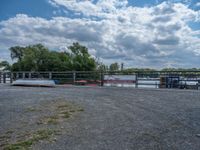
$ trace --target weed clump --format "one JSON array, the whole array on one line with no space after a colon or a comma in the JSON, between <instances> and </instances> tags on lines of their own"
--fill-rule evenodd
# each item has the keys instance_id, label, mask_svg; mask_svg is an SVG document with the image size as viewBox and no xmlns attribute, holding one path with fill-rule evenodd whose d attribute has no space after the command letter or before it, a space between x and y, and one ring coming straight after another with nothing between
<instances>
[{"instance_id":1,"label":"weed clump","mask_svg":"<svg viewBox=\"0 0 200 150\"><path fill-rule=\"evenodd\" d=\"M11 144L7 144L4 148L4 150L25 150L30 149L33 144L39 141L46 140L50 139L56 132L55 130L49 129L42 129L44 130L39 130L32 134L31 134L30 138L29 138L25 140L18 141L15 143Z\"/></svg>"}]
</instances>

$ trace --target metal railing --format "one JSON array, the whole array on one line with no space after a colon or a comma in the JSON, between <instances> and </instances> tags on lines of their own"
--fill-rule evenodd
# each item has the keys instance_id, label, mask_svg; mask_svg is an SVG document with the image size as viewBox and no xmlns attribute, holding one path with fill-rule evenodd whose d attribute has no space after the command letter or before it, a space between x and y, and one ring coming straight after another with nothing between
<instances>
[{"instance_id":1,"label":"metal railing","mask_svg":"<svg viewBox=\"0 0 200 150\"><path fill-rule=\"evenodd\" d=\"M65 72L0 72L0 83L11 83L16 80L19 79L47 79L54 80L56 84L79 84L86 83L83 81L87 81L87 84L93 84L102 85L103 80L102 79L102 74L101 72L91 71L83 71L85 72L79 71L69 71Z\"/></svg>"},{"instance_id":2,"label":"metal railing","mask_svg":"<svg viewBox=\"0 0 200 150\"><path fill-rule=\"evenodd\" d=\"M200 89L200 71L158 71L128 72L130 73L122 72L110 72L88 71L77 71L55 72L26 72L22 71L24 72L0 72L0 83L11 83L16 80L19 79L49 79L54 80L56 84L81 84L83 85L90 84L102 86L104 85L115 86L124 85L133 87L138 88L142 87L159 88L177 88L184 89L182 88L191 89ZM106 78L106 76L110 76L111 78L110 80ZM128 79L124 78L125 76L132 79ZM111 84L108 84L108 80L109 82Z\"/></svg>"}]
</instances>

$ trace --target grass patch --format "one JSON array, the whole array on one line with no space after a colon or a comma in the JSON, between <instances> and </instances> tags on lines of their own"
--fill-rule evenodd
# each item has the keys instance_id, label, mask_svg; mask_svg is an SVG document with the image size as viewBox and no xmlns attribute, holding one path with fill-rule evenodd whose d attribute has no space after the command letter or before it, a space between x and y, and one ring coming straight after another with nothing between
<instances>
[{"instance_id":1,"label":"grass patch","mask_svg":"<svg viewBox=\"0 0 200 150\"><path fill-rule=\"evenodd\" d=\"M15 131L11 130L8 130L8 132L7 130L5 134L11 134Z\"/></svg>"},{"instance_id":2,"label":"grass patch","mask_svg":"<svg viewBox=\"0 0 200 150\"><path fill-rule=\"evenodd\" d=\"M47 121L47 124L58 124L59 120L58 116L52 116L48 117L46 121Z\"/></svg>"},{"instance_id":3,"label":"grass patch","mask_svg":"<svg viewBox=\"0 0 200 150\"><path fill-rule=\"evenodd\" d=\"M84 109L82 108L78 108L77 111L84 111Z\"/></svg>"},{"instance_id":4,"label":"grass patch","mask_svg":"<svg viewBox=\"0 0 200 150\"><path fill-rule=\"evenodd\" d=\"M26 112L32 112L37 111L37 109L32 107L28 107L27 109L26 107Z\"/></svg>"},{"instance_id":5,"label":"grass patch","mask_svg":"<svg viewBox=\"0 0 200 150\"><path fill-rule=\"evenodd\" d=\"M0 141L5 139L9 139L11 137L8 135L3 135L1 136L0 137Z\"/></svg>"},{"instance_id":6,"label":"grass patch","mask_svg":"<svg viewBox=\"0 0 200 150\"><path fill-rule=\"evenodd\" d=\"M15 143L11 144L7 144L4 148L4 150L26 150L30 149L33 144L42 140L47 140L51 138L56 132L57 131L49 129L46 129L42 130L38 130L37 132L33 133L29 139L18 141Z\"/></svg>"},{"instance_id":7,"label":"grass patch","mask_svg":"<svg viewBox=\"0 0 200 150\"><path fill-rule=\"evenodd\" d=\"M51 116L45 117L41 119L37 122L38 126L40 124L58 124L59 122L59 117L56 115Z\"/></svg>"},{"instance_id":8,"label":"grass patch","mask_svg":"<svg viewBox=\"0 0 200 150\"><path fill-rule=\"evenodd\" d=\"M62 112L60 113L62 118L68 118L72 115L67 111Z\"/></svg>"},{"instance_id":9,"label":"grass patch","mask_svg":"<svg viewBox=\"0 0 200 150\"><path fill-rule=\"evenodd\" d=\"M43 127L47 127L50 125L54 125L50 127L52 127L55 129L59 127L58 124L59 124L65 121L69 118L74 114L84 110L80 107L75 105L74 104L63 101L55 101L57 102L47 103L49 104L44 106L46 107L43 109L44 105L43 107L39 109L32 107L28 107L25 112L32 112L41 111L42 115L37 118L35 119L37 119L34 123L38 125L39 128L41 124ZM0 136L0 149L3 148L3 150L26 150L31 149L32 145L35 144L40 141L44 140L48 140L54 136L55 136L62 133L58 132L52 129L42 129L44 130L39 130L35 132L29 133L31 132L25 133L18 133L21 135L16 135L14 131L7 131L4 136ZM14 140L10 137L16 137L15 139L18 141L12 141ZM44 116L48 114L52 114L48 116Z\"/></svg>"},{"instance_id":10,"label":"grass patch","mask_svg":"<svg viewBox=\"0 0 200 150\"><path fill-rule=\"evenodd\" d=\"M59 105L58 108L59 109L65 108L69 107L69 104L61 104L63 105Z\"/></svg>"}]
</instances>

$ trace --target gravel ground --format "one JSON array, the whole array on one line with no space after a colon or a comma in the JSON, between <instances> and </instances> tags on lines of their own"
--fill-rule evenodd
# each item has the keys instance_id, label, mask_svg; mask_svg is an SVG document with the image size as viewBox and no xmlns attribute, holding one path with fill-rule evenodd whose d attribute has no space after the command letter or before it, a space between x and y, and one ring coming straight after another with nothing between
<instances>
[{"instance_id":1,"label":"gravel ground","mask_svg":"<svg viewBox=\"0 0 200 150\"><path fill-rule=\"evenodd\" d=\"M39 150L141 150L189 150L200 150L200 137L197 135L200 134L200 91L180 90L136 89L132 88L86 87L65 87L47 88L25 87L12 87L8 85L0 85L0 135L4 135L9 132L12 133L12 142L17 141L15 136L24 132L33 131L40 127L46 127L35 123L38 118L51 113L52 108L50 107L60 101L65 101L84 109L85 110L77 113L68 119L56 125L49 125L50 128L60 129L61 134L54 137L54 141L41 141L32 145L32 149Z\"/></svg>"}]
</instances>

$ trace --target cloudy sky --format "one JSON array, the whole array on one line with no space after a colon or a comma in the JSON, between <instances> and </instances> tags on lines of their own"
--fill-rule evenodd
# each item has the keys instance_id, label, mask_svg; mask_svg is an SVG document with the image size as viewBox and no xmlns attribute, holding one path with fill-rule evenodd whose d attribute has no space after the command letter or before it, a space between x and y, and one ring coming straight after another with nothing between
<instances>
[{"instance_id":1,"label":"cloudy sky","mask_svg":"<svg viewBox=\"0 0 200 150\"><path fill-rule=\"evenodd\" d=\"M10 61L9 51L9 47L18 45L23 46L32 44L41 43L53 50L63 51L74 42L79 42L88 47L91 54L107 64L114 62L124 62L125 67L149 67L153 68L174 67L190 68L195 67L200 68L200 0L114 0L1 0L0 5L0 60L6 60Z\"/></svg>"}]
</instances>

